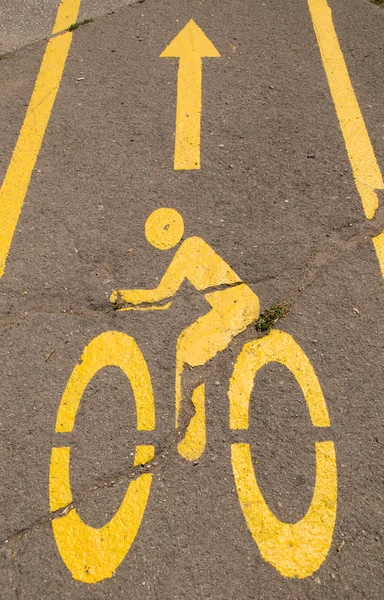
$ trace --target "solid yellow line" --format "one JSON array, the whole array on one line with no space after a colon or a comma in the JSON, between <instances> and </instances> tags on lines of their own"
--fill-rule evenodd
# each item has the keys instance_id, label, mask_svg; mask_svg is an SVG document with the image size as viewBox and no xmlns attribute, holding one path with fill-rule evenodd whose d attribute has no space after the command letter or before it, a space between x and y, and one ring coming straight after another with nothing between
<instances>
[{"instance_id":1,"label":"solid yellow line","mask_svg":"<svg viewBox=\"0 0 384 600\"><path fill-rule=\"evenodd\" d=\"M326 0L307 0L324 67L352 169L357 188L360 195L365 215L368 219L372 219L379 204L376 191L384 189L383 179L352 84L333 23L331 10ZM373 241L383 277L384 277L384 232L372 239Z\"/></svg>"},{"instance_id":2,"label":"solid yellow line","mask_svg":"<svg viewBox=\"0 0 384 600\"><path fill-rule=\"evenodd\" d=\"M46 49L23 124L8 168L0 192L0 278L4 273L5 265L15 230L46 129L61 80L72 38L72 33L67 32L49 40ZM62 0L59 6L52 34L56 34L68 28L70 24L76 21L81 0Z\"/></svg>"},{"instance_id":3,"label":"solid yellow line","mask_svg":"<svg viewBox=\"0 0 384 600\"><path fill-rule=\"evenodd\" d=\"M58 9L56 17L54 26L52 32L52 36L67 29L72 24L76 22L80 6L81 0L61 0Z\"/></svg>"}]
</instances>

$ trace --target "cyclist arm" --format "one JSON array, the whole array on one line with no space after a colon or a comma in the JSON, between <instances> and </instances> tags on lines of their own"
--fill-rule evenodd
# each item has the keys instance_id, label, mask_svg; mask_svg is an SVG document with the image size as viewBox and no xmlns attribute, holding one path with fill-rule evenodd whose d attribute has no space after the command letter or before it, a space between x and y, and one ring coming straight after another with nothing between
<instances>
[{"instance_id":1,"label":"cyclist arm","mask_svg":"<svg viewBox=\"0 0 384 600\"><path fill-rule=\"evenodd\" d=\"M154 304L170 298L174 296L180 287L185 277L183 266L180 254L181 247L174 257L167 270L161 280L157 288L151 289L135 290L118 290L113 292L110 298L110 302L122 302L126 304L136 305L145 304Z\"/></svg>"}]
</instances>

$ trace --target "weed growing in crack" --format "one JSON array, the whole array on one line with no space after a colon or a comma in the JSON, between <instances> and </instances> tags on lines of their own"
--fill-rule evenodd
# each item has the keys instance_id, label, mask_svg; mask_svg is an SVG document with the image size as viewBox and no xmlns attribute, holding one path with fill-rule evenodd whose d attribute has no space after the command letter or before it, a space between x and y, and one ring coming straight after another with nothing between
<instances>
[{"instance_id":1,"label":"weed growing in crack","mask_svg":"<svg viewBox=\"0 0 384 600\"><path fill-rule=\"evenodd\" d=\"M377 5L379 5L384 4L384 0L371 0L371 2Z\"/></svg>"},{"instance_id":2,"label":"weed growing in crack","mask_svg":"<svg viewBox=\"0 0 384 600\"><path fill-rule=\"evenodd\" d=\"M118 297L112 302L112 307L114 311L120 310L124 305L122 301L121 300L120 296L116 296Z\"/></svg>"},{"instance_id":3,"label":"weed growing in crack","mask_svg":"<svg viewBox=\"0 0 384 600\"><path fill-rule=\"evenodd\" d=\"M283 303L274 305L267 309L263 312L255 323L255 327L257 331L265 333L269 333L276 322L281 319L285 317L288 313L290 309L290 305Z\"/></svg>"},{"instance_id":4,"label":"weed growing in crack","mask_svg":"<svg viewBox=\"0 0 384 600\"><path fill-rule=\"evenodd\" d=\"M90 18L92 19L85 19L82 21L71 24L68 28L68 31L71 32L75 30L81 26L94 22L94 19Z\"/></svg>"}]
</instances>

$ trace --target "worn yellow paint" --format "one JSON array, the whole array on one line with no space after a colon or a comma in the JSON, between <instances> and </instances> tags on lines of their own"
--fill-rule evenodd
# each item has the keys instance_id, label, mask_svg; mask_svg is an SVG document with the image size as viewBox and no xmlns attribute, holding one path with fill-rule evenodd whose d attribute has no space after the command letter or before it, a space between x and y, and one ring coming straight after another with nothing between
<instances>
[{"instance_id":1,"label":"worn yellow paint","mask_svg":"<svg viewBox=\"0 0 384 600\"><path fill-rule=\"evenodd\" d=\"M181 456L190 461L196 460L203 454L206 443L206 430L205 407L205 384L203 383L193 390L192 397L192 402L195 412L187 428L186 434L183 439L178 445L178 450Z\"/></svg>"},{"instance_id":2,"label":"worn yellow paint","mask_svg":"<svg viewBox=\"0 0 384 600\"><path fill-rule=\"evenodd\" d=\"M174 170L189 170L200 169L200 145L202 98L202 57L220 57L219 53L204 33L192 19L189 22L167 47L159 57L179 58L177 94L176 125L174 163Z\"/></svg>"},{"instance_id":3,"label":"worn yellow paint","mask_svg":"<svg viewBox=\"0 0 384 600\"><path fill-rule=\"evenodd\" d=\"M82 0L60 0L60 1L52 33L54 35L59 33L67 29L72 24L76 23L81 1Z\"/></svg>"},{"instance_id":4,"label":"worn yellow paint","mask_svg":"<svg viewBox=\"0 0 384 600\"><path fill-rule=\"evenodd\" d=\"M141 307L135 306L129 306L117 309L118 312L131 311L129 310L142 311L163 310L167 310L171 305L171 303L167 303L163 305L139 306ZM115 302L119 299L118 292L114 291L111 296L111 301ZM112 298L116 298L113 301Z\"/></svg>"},{"instance_id":5,"label":"worn yellow paint","mask_svg":"<svg viewBox=\"0 0 384 600\"><path fill-rule=\"evenodd\" d=\"M153 289L114 291L110 299L113 303L118 299L134 307L145 304L152 305L174 297L185 279L198 290L203 292L206 300L212 309L182 332L177 342L176 353L176 379L175 384L176 428L178 423L182 397L182 376L185 366L194 367L202 365L213 358L217 353L226 349L233 338L244 330L259 317L259 298L237 275L231 268L205 241L198 237L191 237L184 240L176 252L157 288ZM192 397L195 413L187 430L186 437L179 445L179 452L186 458L195 460L206 447L204 386L199 385ZM170 209L158 209L167 212L168 218L154 218L158 211L151 214L146 222L145 233L148 241L159 248L169 248L169 239L173 245L181 239L184 228L183 221L176 217Z\"/></svg>"},{"instance_id":6,"label":"worn yellow paint","mask_svg":"<svg viewBox=\"0 0 384 600\"><path fill-rule=\"evenodd\" d=\"M380 266L382 276L384 279L384 231L372 238L372 240Z\"/></svg>"},{"instance_id":7,"label":"worn yellow paint","mask_svg":"<svg viewBox=\"0 0 384 600\"><path fill-rule=\"evenodd\" d=\"M230 405L230 428L236 430L243 430L248 428L250 399L254 384L256 375L263 366L272 362L277 362L289 369L296 379L302 390L307 404L312 424L318 427L329 427L330 423L325 400L316 374L308 358L300 347L288 333L274 329L270 334L258 340L254 340L245 344L236 361L230 383L228 394Z\"/></svg>"},{"instance_id":8,"label":"worn yellow paint","mask_svg":"<svg viewBox=\"0 0 384 600\"><path fill-rule=\"evenodd\" d=\"M108 524L98 529L88 526L82 521L75 508L71 509L65 516L55 518L52 523L55 540L63 560L75 579L88 583L95 583L112 576L132 545L139 528L148 500L152 478L152 474L143 474L129 484L125 497L118 511ZM75 366L67 385L60 404L56 425L56 432L72 432L81 399L87 386L94 375L101 369L107 366L117 366L124 372L132 386L136 405L137 430L153 430L155 426L155 410L150 375L144 358L133 338L121 332L110 331L101 334L92 340L84 350L79 364ZM70 484L70 447L52 448L50 471L50 508L52 512L65 508L73 502ZM150 445L136 446L134 466L145 465L154 458L154 447Z\"/></svg>"},{"instance_id":9,"label":"worn yellow paint","mask_svg":"<svg viewBox=\"0 0 384 600\"><path fill-rule=\"evenodd\" d=\"M96 528L86 525L82 520L75 507L71 509L64 516L53 519L52 524L55 540L62 559L74 578L85 583L94 584L112 576L128 552L138 532L149 496L152 478L152 474L144 473L129 484L124 498L120 507L114 516L107 524L100 528ZM52 448L50 471L50 481L49 485L50 503L50 510L54 512L71 504L73 500L70 484L70 448L66 447Z\"/></svg>"},{"instance_id":10,"label":"worn yellow paint","mask_svg":"<svg viewBox=\"0 0 384 600\"><path fill-rule=\"evenodd\" d=\"M7 257L29 184L61 80L72 38L72 33L66 32L49 40L46 49L26 114L13 154L0 190L0 277L3 276ZM52 33L55 34L65 29L76 20L81 0L61 0Z\"/></svg>"},{"instance_id":11,"label":"worn yellow paint","mask_svg":"<svg viewBox=\"0 0 384 600\"><path fill-rule=\"evenodd\" d=\"M108 366L117 366L122 370L129 380L133 390L136 404L137 429L151 431L155 426L155 411L153 394L150 376L145 360L133 337L117 331L109 331L101 334L95 338L86 346L79 362L73 370L61 400L57 416L56 427L56 432L68 432L72 431L80 402L85 390L93 376L101 369Z\"/></svg>"},{"instance_id":12,"label":"worn yellow paint","mask_svg":"<svg viewBox=\"0 0 384 600\"><path fill-rule=\"evenodd\" d=\"M337 511L337 475L336 460L333 442L315 442L316 460L316 480L312 502L305 516L295 524L285 523L276 518L265 501L258 485L252 463L250 444L232 444L231 451L232 465L240 504L250 531L263 559L272 565L281 575L291 578L304 578L313 574L323 563L331 546Z\"/></svg>"},{"instance_id":13,"label":"worn yellow paint","mask_svg":"<svg viewBox=\"0 0 384 600\"><path fill-rule=\"evenodd\" d=\"M134 459L134 466L144 465L153 460L155 455L154 452L154 447L151 445L141 445L136 447Z\"/></svg>"},{"instance_id":14,"label":"worn yellow paint","mask_svg":"<svg viewBox=\"0 0 384 600\"><path fill-rule=\"evenodd\" d=\"M147 240L150 244L158 249L165 250L172 248L180 242L184 232L184 224L182 216L176 210L169 208L159 208L151 213L145 224L145 235Z\"/></svg>"},{"instance_id":15,"label":"worn yellow paint","mask_svg":"<svg viewBox=\"0 0 384 600\"><path fill-rule=\"evenodd\" d=\"M372 219L379 204L377 190L384 190L384 184L383 179L368 133L351 81L333 22L331 10L326 0L308 0L309 7L324 67L351 165L355 181L362 203L365 215L368 219ZM384 234L382 231L373 241L383 277L384 277Z\"/></svg>"},{"instance_id":16,"label":"worn yellow paint","mask_svg":"<svg viewBox=\"0 0 384 600\"><path fill-rule=\"evenodd\" d=\"M277 569L283 576L303 578L308 576L318 569L327 556L332 540L336 516L337 498L337 474L335 454L333 442L316 442L316 480L313 498L309 509L305 517L295 524L283 523L274 516L266 503L258 486L252 463L250 444L232 444L232 464L239 500L248 526L263 558ZM247 430L249 425L249 405L256 375L263 366L272 362L278 362L290 370L300 386L306 401L312 424L318 427L329 427L330 423L325 400L318 379L310 362L303 351L290 335L281 331L276 330L259 340L255 340L245 344L236 362L228 393L230 404L230 428L237 430Z\"/></svg>"}]
</instances>

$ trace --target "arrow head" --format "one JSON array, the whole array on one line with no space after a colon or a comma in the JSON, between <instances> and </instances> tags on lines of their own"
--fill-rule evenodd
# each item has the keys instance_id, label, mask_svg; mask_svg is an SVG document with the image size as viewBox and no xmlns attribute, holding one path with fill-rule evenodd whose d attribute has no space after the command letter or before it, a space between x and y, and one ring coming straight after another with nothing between
<instances>
[{"instance_id":1,"label":"arrow head","mask_svg":"<svg viewBox=\"0 0 384 600\"><path fill-rule=\"evenodd\" d=\"M212 43L198 25L191 19L187 24L175 37L161 54L160 57L176 58L177 57L197 57L201 58L206 57L220 57L220 55Z\"/></svg>"}]
</instances>

